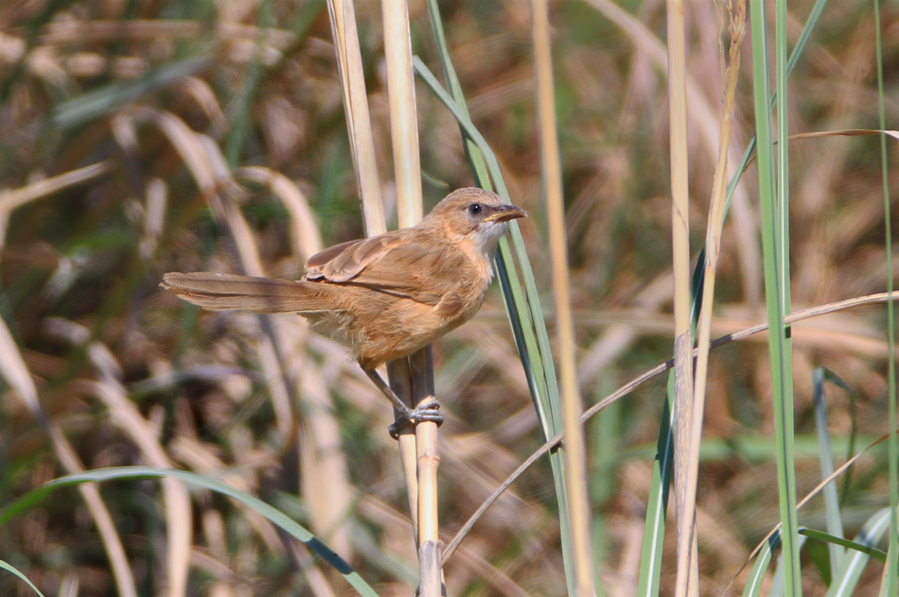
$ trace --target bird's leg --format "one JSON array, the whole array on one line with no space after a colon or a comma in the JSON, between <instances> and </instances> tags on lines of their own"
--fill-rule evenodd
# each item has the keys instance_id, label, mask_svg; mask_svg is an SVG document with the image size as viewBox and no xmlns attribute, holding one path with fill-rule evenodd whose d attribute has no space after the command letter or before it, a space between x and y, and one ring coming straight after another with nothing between
<instances>
[{"instance_id":1,"label":"bird's leg","mask_svg":"<svg viewBox=\"0 0 899 597\"><path fill-rule=\"evenodd\" d=\"M397 438L400 430L409 425L415 425L422 421L429 421L441 425L444 419L439 412L439 403L435 398L418 405L415 409L410 409L396 394L384 380L376 370L363 367L365 373L401 414L395 423L389 426L389 431L392 437Z\"/></svg>"}]
</instances>

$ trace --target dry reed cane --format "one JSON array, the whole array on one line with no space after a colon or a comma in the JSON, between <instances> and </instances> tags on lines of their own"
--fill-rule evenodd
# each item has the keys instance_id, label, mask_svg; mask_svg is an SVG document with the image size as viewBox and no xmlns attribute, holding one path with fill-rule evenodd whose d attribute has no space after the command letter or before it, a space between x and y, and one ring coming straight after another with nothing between
<instances>
[{"instance_id":1,"label":"dry reed cane","mask_svg":"<svg viewBox=\"0 0 899 597\"><path fill-rule=\"evenodd\" d=\"M401 227L411 226L420 221L423 216L418 132L407 0L382 0L392 145L397 196L398 220ZM421 422L415 428L415 450L417 461L417 488L411 489L410 434L400 434L401 458L406 474L417 545L419 550L420 590L421 597L440 597L441 591L436 474L439 463L437 424L431 422ZM408 404L416 405L434 396L432 349L426 347L407 358L391 364L388 369L391 385L404 392L397 395Z\"/></svg>"}]
</instances>

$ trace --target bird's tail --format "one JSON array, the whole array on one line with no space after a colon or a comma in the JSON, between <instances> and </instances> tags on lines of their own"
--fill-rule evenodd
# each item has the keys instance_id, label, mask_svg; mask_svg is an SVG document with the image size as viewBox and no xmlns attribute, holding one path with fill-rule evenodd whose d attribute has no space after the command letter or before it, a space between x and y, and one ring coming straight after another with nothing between
<instances>
[{"instance_id":1,"label":"bird's tail","mask_svg":"<svg viewBox=\"0 0 899 597\"><path fill-rule=\"evenodd\" d=\"M330 289L326 285L301 281L293 281L225 274L209 273L174 273L165 274L161 286L188 301L209 310L228 310L237 309L263 313L304 312L308 313L334 310L336 306L330 296Z\"/></svg>"}]
</instances>

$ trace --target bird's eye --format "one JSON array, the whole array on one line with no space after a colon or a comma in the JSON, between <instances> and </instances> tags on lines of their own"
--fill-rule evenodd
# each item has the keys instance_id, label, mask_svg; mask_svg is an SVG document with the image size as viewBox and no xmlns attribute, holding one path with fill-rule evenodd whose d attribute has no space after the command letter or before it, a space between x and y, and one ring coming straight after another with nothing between
<instances>
[{"instance_id":1,"label":"bird's eye","mask_svg":"<svg viewBox=\"0 0 899 597\"><path fill-rule=\"evenodd\" d=\"M480 214L482 210L482 206L478 203L473 203L469 205L468 210L472 215L476 215Z\"/></svg>"}]
</instances>

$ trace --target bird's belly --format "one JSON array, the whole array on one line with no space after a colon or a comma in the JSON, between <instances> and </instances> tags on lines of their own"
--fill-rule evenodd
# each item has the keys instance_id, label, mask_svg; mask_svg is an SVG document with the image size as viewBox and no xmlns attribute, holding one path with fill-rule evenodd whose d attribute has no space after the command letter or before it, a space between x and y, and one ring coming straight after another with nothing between
<instances>
[{"instance_id":1,"label":"bird's belly","mask_svg":"<svg viewBox=\"0 0 899 597\"><path fill-rule=\"evenodd\" d=\"M480 305L481 300L468 301L464 308L449 316L439 313L433 306L391 296L392 300L381 302L374 300L366 305L371 308L303 314L317 333L328 336L349 348L364 368L375 368L388 361L404 357L424 347L471 318Z\"/></svg>"}]
</instances>

